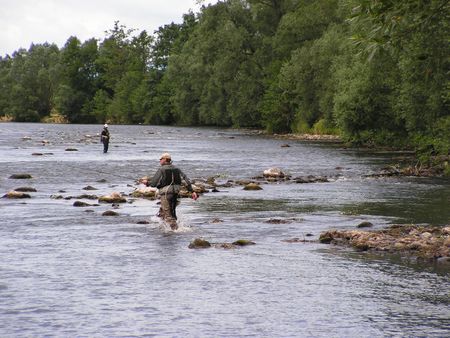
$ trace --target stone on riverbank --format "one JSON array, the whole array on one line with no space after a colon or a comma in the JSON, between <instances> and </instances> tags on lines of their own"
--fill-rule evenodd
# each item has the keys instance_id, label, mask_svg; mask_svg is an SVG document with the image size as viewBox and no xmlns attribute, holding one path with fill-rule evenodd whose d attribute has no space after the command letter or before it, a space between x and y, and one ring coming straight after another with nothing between
<instances>
[{"instance_id":1,"label":"stone on riverbank","mask_svg":"<svg viewBox=\"0 0 450 338\"><path fill-rule=\"evenodd\" d=\"M428 260L443 259L450 259L450 226L444 227L428 227L413 225L393 225L386 229L375 231L351 230L333 230L327 231L321 234L319 240L321 243L330 244L347 245L361 251L365 251L369 250L402 254Z\"/></svg>"}]
</instances>

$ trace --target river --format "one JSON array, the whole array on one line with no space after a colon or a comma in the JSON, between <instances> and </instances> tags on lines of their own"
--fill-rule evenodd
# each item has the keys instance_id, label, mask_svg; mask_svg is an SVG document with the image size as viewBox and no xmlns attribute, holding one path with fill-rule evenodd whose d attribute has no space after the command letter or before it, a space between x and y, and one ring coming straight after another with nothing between
<instances>
[{"instance_id":1,"label":"river","mask_svg":"<svg viewBox=\"0 0 450 338\"><path fill-rule=\"evenodd\" d=\"M351 229L363 221L371 221L377 230L395 223L448 225L450 220L450 183L448 179L430 178L370 178L364 176L400 159L401 154L346 149L331 143L279 140L249 132L225 129L110 125L111 141L108 153L103 155L99 137L102 125L67 125L0 123L0 194L24 186L35 187L32 198L20 200L0 198L0 337L442 337L450 335L450 270L446 264L423 264L397 257L385 256L317 243L287 243L285 239L302 238L317 239L321 232L330 229ZM201 195L197 201L182 199L178 210L180 229L175 232L169 231L158 221L156 201L138 199L120 206L117 217L101 216L111 205L78 208L73 206L74 199L54 199L55 194L65 197L86 194L106 195L115 192L130 193L136 188L135 179L156 172L160 153L171 152L173 160L191 179L215 176L217 181L249 179L272 167L277 167L292 176L323 175L330 178L330 182L305 184L287 183L265 184L261 191L244 191L240 185ZM196 237L216 243L247 239L257 244L236 249L189 249L188 245ZM20 173L29 173L33 179L15 180L8 177ZM82 190L89 185L98 190Z\"/></svg>"}]
</instances>

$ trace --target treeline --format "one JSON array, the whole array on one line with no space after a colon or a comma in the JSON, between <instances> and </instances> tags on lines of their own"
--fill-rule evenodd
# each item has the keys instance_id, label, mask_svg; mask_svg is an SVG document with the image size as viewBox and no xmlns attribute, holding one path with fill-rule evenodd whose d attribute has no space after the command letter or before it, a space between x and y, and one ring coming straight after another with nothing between
<instances>
[{"instance_id":1,"label":"treeline","mask_svg":"<svg viewBox=\"0 0 450 338\"><path fill-rule=\"evenodd\" d=\"M0 59L0 119L17 121L66 121L70 123L134 123L224 126L263 128L272 133L336 133L355 143L400 146L414 146L447 155L450 142L449 87L449 1L439 0L394 1L390 0L226 0L202 8L199 13L186 13L181 24L169 24L161 27L151 35L126 28L117 22L101 41L93 39L82 42L77 37L70 37L61 49L51 44L37 44Z\"/></svg>"}]
</instances>

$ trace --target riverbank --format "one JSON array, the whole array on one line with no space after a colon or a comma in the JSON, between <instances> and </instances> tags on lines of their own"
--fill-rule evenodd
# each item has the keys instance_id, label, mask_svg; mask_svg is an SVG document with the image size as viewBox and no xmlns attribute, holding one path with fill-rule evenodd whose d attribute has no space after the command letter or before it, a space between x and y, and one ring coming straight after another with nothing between
<instances>
[{"instance_id":1,"label":"riverbank","mask_svg":"<svg viewBox=\"0 0 450 338\"><path fill-rule=\"evenodd\" d=\"M353 148L376 153L381 152L395 154L401 154L401 162L393 163L389 166L384 168L378 173L371 175L376 177L391 176L408 176L431 177L450 177L450 155L431 155L425 160L420 161L419 157L414 149L405 149L401 148L380 146L366 147L357 147L345 141L338 135L306 134L291 134L275 134L269 135L276 139L309 141L326 142L334 143L344 148ZM268 134L263 131L258 131L258 134ZM287 143L285 146L289 146Z\"/></svg>"}]
</instances>

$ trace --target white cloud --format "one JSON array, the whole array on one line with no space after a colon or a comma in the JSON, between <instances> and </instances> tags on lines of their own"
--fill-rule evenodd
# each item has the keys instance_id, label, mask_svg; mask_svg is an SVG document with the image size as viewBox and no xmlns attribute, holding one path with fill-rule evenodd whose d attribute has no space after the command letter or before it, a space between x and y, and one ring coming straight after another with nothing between
<instances>
[{"instance_id":1,"label":"white cloud","mask_svg":"<svg viewBox=\"0 0 450 338\"><path fill-rule=\"evenodd\" d=\"M145 30L150 34L163 25L173 22L180 23L184 14L191 10L198 11L200 7L195 0L59 0L0 0L0 56L12 53L22 47L28 49L31 43L55 43L61 48L70 36L76 36L82 41L92 38L103 38L106 31L112 29L115 21L119 21L121 25L141 31ZM203 4L216 3L217 0L205 0Z\"/></svg>"}]
</instances>

